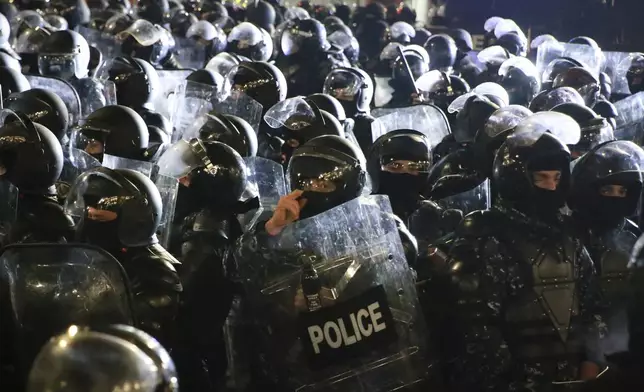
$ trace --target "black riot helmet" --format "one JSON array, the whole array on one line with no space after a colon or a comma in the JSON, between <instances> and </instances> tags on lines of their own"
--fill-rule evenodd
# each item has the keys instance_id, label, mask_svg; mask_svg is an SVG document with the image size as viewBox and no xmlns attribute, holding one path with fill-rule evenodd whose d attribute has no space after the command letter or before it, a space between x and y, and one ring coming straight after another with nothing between
<instances>
[{"instance_id":1,"label":"black riot helmet","mask_svg":"<svg viewBox=\"0 0 644 392\"><path fill-rule=\"evenodd\" d=\"M468 98L463 107L458 113L454 123L453 134L456 142L461 143L469 143L474 141L476 134L483 129L489 117L500 108L499 106L483 95L475 94Z\"/></svg>"},{"instance_id":2,"label":"black riot helmet","mask_svg":"<svg viewBox=\"0 0 644 392\"><path fill-rule=\"evenodd\" d=\"M327 30L328 35L329 34L331 33L331 29L337 28L339 28L335 26L348 26L339 18L336 16L332 15L323 19L322 21L324 25Z\"/></svg>"},{"instance_id":3,"label":"black riot helmet","mask_svg":"<svg viewBox=\"0 0 644 392\"><path fill-rule=\"evenodd\" d=\"M636 211L642 192L644 164L644 151L634 143L627 141L612 141L595 147L577 161L572 170L570 195L568 199L568 206L583 220L597 226L608 228L616 226L626 218L633 215Z\"/></svg>"},{"instance_id":4,"label":"black riot helmet","mask_svg":"<svg viewBox=\"0 0 644 392\"><path fill-rule=\"evenodd\" d=\"M14 57L8 53L7 54L4 50L0 49L0 67L4 67L12 69L18 72L21 72L21 63Z\"/></svg>"},{"instance_id":5,"label":"black riot helmet","mask_svg":"<svg viewBox=\"0 0 644 392\"><path fill-rule=\"evenodd\" d=\"M373 81L365 71L355 67L340 67L331 71L324 81L323 93L331 95L341 103L348 117L352 117L359 113L370 113L370 104L373 98L374 92L374 88Z\"/></svg>"},{"instance_id":6,"label":"black riot helmet","mask_svg":"<svg viewBox=\"0 0 644 392\"><path fill-rule=\"evenodd\" d=\"M255 62L243 61L239 65L233 79L233 89L241 91L261 104L264 112L268 111L272 106L285 99L287 95L287 83L283 74L278 68L271 64L266 62Z\"/></svg>"},{"instance_id":7,"label":"black riot helmet","mask_svg":"<svg viewBox=\"0 0 644 392\"><path fill-rule=\"evenodd\" d=\"M598 79L593 76L589 71L581 67L573 67L562 72L553 80L553 88L564 87L571 87L578 91L588 106L592 107L598 99L601 91Z\"/></svg>"},{"instance_id":8,"label":"black riot helmet","mask_svg":"<svg viewBox=\"0 0 644 392\"><path fill-rule=\"evenodd\" d=\"M605 72L600 72L599 75L600 93L601 99L606 99L606 100L610 99L613 90L612 81L611 77Z\"/></svg>"},{"instance_id":9,"label":"black riot helmet","mask_svg":"<svg viewBox=\"0 0 644 392\"><path fill-rule=\"evenodd\" d=\"M137 14L139 18L144 19L154 24L163 24L165 21L165 16L170 12L168 0L140 0L137 4Z\"/></svg>"},{"instance_id":10,"label":"black riot helmet","mask_svg":"<svg viewBox=\"0 0 644 392\"><path fill-rule=\"evenodd\" d=\"M522 105L527 107L534 98L540 92L540 78L537 70L533 63L526 59L519 57L515 57L504 62L499 69L499 75L501 76L500 85L504 87L507 92L510 99L510 104Z\"/></svg>"},{"instance_id":11,"label":"black riot helmet","mask_svg":"<svg viewBox=\"0 0 644 392\"><path fill-rule=\"evenodd\" d=\"M631 94L636 94L640 92L644 91L644 54L638 53L633 56L629 67L626 76Z\"/></svg>"},{"instance_id":12,"label":"black riot helmet","mask_svg":"<svg viewBox=\"0 0 644 392\"><path fill-rule=\"evenodd\" d=\"M63 165L63 152L60 143L54 134L42 125L31 121L26 115L5 109L1 113L3 125L0 129L0 170L1 176L19 189L21 193L35 193L48 194L51 187L58 179L62 171Z\"/></svg>"},{"instance_id":13,"label":"black riot helmet","mask_svg":"<svg viewBox=\"0 0 644 392\"><path fill-rule=\"evenodd\" d=\"M409 52L404 52L402 56L398 56L394 62L392 68L392 79L390 80L390 84L395 90L404 92L409 91L408 95L415 91L414 86L410 77L409 71L411 71L411 76L414 82L424 74L429 71L429 66L423 57L415 52L407 51Z\"/></svg>"},{"instance_id":14,"label":"black riot helmet","mask_svg":"<svg viewBox=\"0 0 644 392\"><path fill-rule=\"evenodd\" d=\"M136 19L132 15L128 14L120 14L120 13L110 17L103 26L102 31L105 35L112 37L116 37L120 33L124 31L134 23Z\"/></svg>"},{"instance_id":15,"label":"black riot helmet","mask_svg":"<svg viewBox=\"0 0 644 392\"><path fill-rule=\"evenodd\" d=\"M5 16L7 20L11 20L18 14L18 10L13 2L6 1L2 1L1 3L0 1L0 13L1 13Z\"/></svg>"},{"instance_id":16,"label":"black riot helmet","mask_svg":"<svg viewBox=\"0 0 644 392\"><path fill-rule=\"evenodd\" d=\"M530 110L522 106L516 105L510 105L498 109L488 117L483 128L478 131L474 139L473 148L474 153L481 166L479 170L485 174L488 178L492 178L492 169L495 156L497 151L520 122L533 114Z\"/></svg>"},{"instance_id":17,"label":"black riot helmet","mask_svg":"<svg viewBox=\"0 0 644 392\"><path fill-rule=\"evenodd\" d=\"M84 26L88 24L90 20L90 10L85 0L57 0L52 2L52 9L59 15L65 18L66 21L70 30L76 29L79 26Z\"/></svg>"},{"instance_id":18,"label":"black riot helmet","mask_svg":"<svg viewBox=\"0 0 644 392\"><path fill-rule=\"evenodd\" d=\"M526 39L515 32L508 32L497 39L496 44L504 48L511 54L515 56L524 56L527 52L527 43Z\"/></svg>"},{"instance_id":19,"label":"black riot helmet","mask_svg":"<svg viewBox=\"0 0 644 392\"><path fill-rule=\"evenodd\" d=\"M195 15L184 10L176 11L170 20L170 30L173 35L180 37L185 37L188 30L191 26L198 22L198 19Z\"/></svg>"},{"instance_id":20,"label":"black riot helmet","mask_svg":"<svg viewBox=\"0 0 644 392\"><path fill-rule=\"evenodd\" d=\"M320 4L316 4L318 5L314 5L313 10L312 16L316 19L320 21L323 21L329 17L334 15L336 11L335 6L331 4L325 4L327 5Z\"/></svg>"},{"instance_id":21,"label":"black riot helmet","mask_svg":"<svg viewBox=\"0 0 644 392\"><path fill-rule=\"evenodd\" d=\"M416 32L414 37L412 38L411 43L412 44L418 45L420 46L424 46L425 44L429 39L432 35L429 31L423 28L416 28Z\"/></svg>"},{"instance_id":22,"label":"black riot helmet","mask_svg":"<svg viewBox=\"0 0 644 392\"><path fill-rule=\"evenodd\" d=\"M585 36L579 36L574 38L573 38L567 43L575 44L591 46L594 49L600 50L599 46L595 40L589 37Z\"/></svg>"},{"instance_id":23,"label":"black riot helmet","mask_svg":"<svg viewBox=\"0 0 644 392\"><path fill-rule=\"evenodd\" d=\"M302 56L302 58L318 53L321 50L327 50L330 46L327 40L327 33L323 24L315 19L306 19L304 20L294 20L287 30L283 32L279 43L282 53L286 56Z\"/></svg>"},{"instance_id":24,"label":"black riot helmet","mask_svg":"<svg viewBox=\"0 0 644 392\"><path fill-rule=\"evenodd\" d=\"M69 116L67 107L60 97L51 91L42 89L31 89L23 92L14 93L5 99L3 103L4 107L15 112L21 112L28 116L32 121L41 124L51 131L61 141L66 134L69 123Z\"/></svg>"},{"instance_id":25,"label":"black riot helmet","mask_svg":"<svg viewBox=\"0 0 644 392\"><path fill-rule=\"evenodd\" d=\"M103 107L90 114L79 128L75 130L72 140L73 147L83 150L101 161L104 153L119 157L136 160L144 160L144 153L148 146L149 136L147 126L142 117L129 107L117 105Z\"/></svg>"},{"instance_id":26,"label":"black riot helmet","mask_svg":"<svg viewBox=\"0 0 644 392\"><path fill-rule=\"evenodd\" d=\"M247 21L270 32L275 24L276 14L274 7L269 3L263 0L260 0L255 2L248 5L246 9L246 15Z\"/></svg>"},{"instance_id":27,"label":"black riot helmet","mask_svg":"<svg viewBox=\"0 0 644 392\"><path fill-rule=\"evenodd\" d=\"M548 91L544 91L535 97L529 105L529 109L534 113L551 110L554 107L564 103L575 103L585 105L584 100L577 90L571 87L561 87Z\"/></svg>"},{"instance_id":28,"label":"black riot helmet","mask_svg":"<svg viewBox=\"0 0 644 392\"><path fill-rule=\"evenodd\" d=\"M185 35L185 37L196 41L197 47L195 50L205 50L206 52L207 60L222 52L226 49L227 42L227 38L222 28L207 21L201 20L190 26Z\"/></svg>"},{"instance_id":29,"label":"black riot helmet","mask_svg":"<svg viewBox=\"0 0 644 392\"><path fill-rule=\"evenodd\" d=\"M312 103L322 110L330 114L338 120L342 125L346 119L346 114L342 105L337 99L330 95L325 93L315 93L317 94L312 94L306 97L305 100Z\"/></svg>"},{"instance_id":30,"label":"black riot helmet","mask_svg":"<svg viewBox=\"0 0 644 392\"><path fill-rule=\"evenodd\" d=\"M454 40L456 44L457 48L462 54L466 54L474 49L474 46L471 34L467 30L463 29L452 29L449 34Z\"/></svg>"},{"instance_id":31,"label":"black riot helmet","mask_svg":"<svg viewBox=\"0 0 644 392\"><path fill-rule=\"evenodd\" d=\"M182 180L182 184L190 191L185 195L190 198L196 210L206 207L214 208L218 210L230 208L240 201L248 185L246 166L242 158L233 148L217 141L205 141L195 138L189 141L181 140L168 149L161 157L157 163L160 174Z\"/></svg>"},{"instance_id":32,"label":"black riot helmet","mask_svg":"<svg viewBox=\"0 0 644 392\"><path fill-rule=\"evenodd\" d=\"M304 144L313 138L324 135L332 135L344 137L344 129L338 120L332 115L324 110L320 110L316 104L301 97L295 97L280 102L267 111L264 117L265 122L273 130L267 130L285 141L282 147L282 163L287 163L294 149Z\"/></svg>"},{"instance_id":33,"label":"black riot helmet","mask_svg":"<svg viewBox=\"0 0 644 392\"><path fill-rule=\"evenodd\" d=\"M562 57L551 61L547 66L542 75L542 86L543 90L550 90L556 77L561 73L571 68L576 67L582 67L582 64L578 61L572 58L566 57Z\"/></svg>"},{"instance_id":34,"label":"black riot helmet","mask_svg":"<svg viewBox=\"0 0 644 392\"><path fill-rule=\"evenodd\" d=\"M581 129L581 140L575 145L570 147L572 158L576 159L598 145L610 141L615 140L612 127L607 120L599 116L591 109L586 106L575 103L565 103L554 107L551 111L562 113L572 117L579 125Z\"/></svg>"},{"instance_id":35,"label":"black riot helmet","mask_svg":"<svg viewBox=\"0 0 644 392\"><path fill-rule=\"evenodd\" d=\"M256 26L247 22L243 22L232 29L228 35L227 52L237 54L248 58L254 61L268 61L272 55L273 49L272 41Z\"/></svg>"},{"instance_id":36,"label":"black riot helmet","mask_svg":"<svg viewBox=\"0 0 644 392\"><path fill-rule=\"evenodd\" d=\"M257 136L255 132L248 122L241 118L233 115L219 114L214 111L206 115L205 122L199 130L199 138L203 141L216 141L228 145L243 157L251 157L256 155L257 151Z\"/></svg>"},{"instance_id":37,"label":"black riot helmet","mask_svg":"<svg viewBox=\"0 0 644 392\"><path fill-rule=\"evenodd\" d=\"M330 135L324 135L313 139L296 149L288 164L287 175L291 190L304 190L302 197L308 201L300 213L300 218L307 218L321 213L355 198L363 194L367 180L366 164L364 156L360 150L350 142L342 137Z\"/></svg>"},{"instance_id":38,"label":"black riot helmet","mask_svg":"<svg viewBox=\"0 0 644 392\"><path fill-rule=\"evenodd\" d=\"M418 131L407 129L401 129L386 133L378 138L371 147L368 156L368 170L373 186L373 192L388 195L394 204L404 204L409 201L407 208L414 208L415 202L423 192L432 163L431 144L425 135Z\"/></svg>"},{"instance_id":39,"label":"black riot helmet","mask_svg":"<svg viewBox=\"0 0 644 392\"><path fill-rule=\"evenodd\" d=\"M415 29L410 24L405 22L400 21L392 24L390 28L392 41L400 43L404 45L410 44L416 33Z\"/></svg>"},{"instance_id":40,"label":"black riot helmet","mask_svg":"<svg viewBox=\"0 0 644 392\"><path fill-rule=\"evenodd\" d=\"M53 14L46 14L44 17L45 21L51 26L51 29L55 31L62 30L67 30L69 27L68 21L63 17L59 15Z\"/></svg>"},{"instance_id":41,"label":"black riot helmet","mask_svg":"<svg viewBox=\"0 0 644 392\"><path fill-rule=\"evenodd\" d=\"M427 179L426 188L423 196L430 200L439 201L468 192L479 186L485 181L486 177L474 155L466 148L460 148L445 156L432 167Z\"/></svg>"},{"instance_id":42,"label":"black riot helmet","mask_svg":"<svg viewBox=\"0 0 644 392\"><path fill-rule=\"evenodd\" d=\"M126 29L118 34L117 37L121 42L121 49L122 53L135 57L144 59L157 67L168 55L174 46L174 40L170 33L162 27L158 25L154 25L147 20L139 19Z\"/></svg>"},{"instance_id":43,"label":"black riot helmet","mask_svg":"<svg viewBox=\"0 0 644 392\"><path fill-rule=\"evenodd\" d=\"M44 43L51 34L49 30L39 27L35 27L33 28L29 28L24 30L18 38L15 43L14 48L17 53L39 53L41 45Z\"/></svg>"},{"instance_id":44,"label":"black riot helmet","mask_svg":"<svg viewBox=\"0 0 644 392\"><path fill-rule=\"evenodd\" d=\"M156 70L146 61L142 59L131 57L116 57L106 71L109 80L115 83L116 87L117 101L119 105L127 106L135 109L139 109L150 102L160 87L160 82Z\"/></svg>"},{"instance_id":45,"label":"black riot helmet","mask_svg":"<svg viewBox=\"0 0 644 392\"><path fill-rule=\"evenodd\" d=\"M617 129L617 124L616 120L619 115L616 106L612 103L605 100L599 100L593 107L594 112L598 115L606 119L613 129Z\"/></svg>"},{"instance_id":46,"label":"black riot helmet","mask_svg":"<svg viewBox=\"0 0 644 392\"><path fill-rule=\"evenodd\" d=\"M456 62L458 49L455 40L447 34L438 34L432 36L425 42L423 46L428 52L430 60L430 69L433 70L449 71L453 67Z\"/></svg>"},{"instance_id":47,"label":"black riot helmet","mask_svg":"<svg viewBox=\"0 0 644 392\"><path fill-rule=\"evenodd\" d=\"M216 2L202 2L196 12L197 12L201 20L205 20L215 25L222 27L226 24L229 19L229 15L228 11L224 5L220 3Z\"/></svg>"},{"instance_id":48,"label":"black riot helmet","mask_svg":"<svg viewBox=\"0 0 644 392\"><path fill-rule=\"evenodd\" d=\"M75 31L65 30L67 31L57 31L51 34L41 45L38 60L38 66L41 75L58 77L65 80L76 79L80 79L87 76L90 59L90 53L89 46L85 38Z\"/></svg>"},{"instance_id":49,"label":"black riot helmet","mask_svg":"<svg viewBox=\"0 0 644 392\"><path fill-rule=\"evenodd\" d=\"M157 243L156 232L162 217L162 200L158 189L152 180L140 172L129 169L118 169L114 170L103 167L99 167L85 172L76 179L69 192L65 202L65 212L76 219L76 232L79 240L99 246L110 252L121 251L123 247L138 247L151 245Z\"/></svg>"},{"instance_id":50,"label":"black riot helmet","mask_svg":"<svg viewBox=\"0 0 644 392\"><path fill-rule=\"evenodd\" d=\"M436 70L434 70L424 75L418 80L416 84L419 90L423 92L433 104L440 108L443 112L447 113L449 105L458 97L469 92L470 88L469 84L461 78L455 75Z\"/></svg>"},{"instance_id":51,"label":"black riot helmet","mask_svg":"<svg viewBox=\"0 0 644 392\"><path fill-rule=\"evenodd\" d=\"M2 88L2 96L7 97L13 93L18 93L30 89L30 85L28 80L26 78L20 71L9 68L0 65L0 84Z\"/></svg>"},{"instance_id":52,"label":"black riot helmet","mask_svg":"<svg viewBox=\"0 0 644 392\"><path fill-rule=\"evenodd\" d=\"M502 202L522 212L543 220L548 220L556 215L558 211L565 203L570 177L570 153L566 145L555 136L548 132L527 131L518 132L508 137L497 153L493 165L493 180ZM540 187L535 183L537 179L537 172L547 172L549 171L559 172L558 184L553 188L548 189Z\"/></svg>"}]
</instances>

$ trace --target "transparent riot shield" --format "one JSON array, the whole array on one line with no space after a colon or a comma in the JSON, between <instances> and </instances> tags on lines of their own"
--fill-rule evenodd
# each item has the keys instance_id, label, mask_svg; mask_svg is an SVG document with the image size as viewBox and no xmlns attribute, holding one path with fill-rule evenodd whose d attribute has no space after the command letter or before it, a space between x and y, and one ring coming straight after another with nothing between
<instances>
[{"instance_id":1,"label":"transparent riot shield","mask_svg":"<svg viewBox=\"0 0 644 392\"><path fill-rule=\"evenodd\" d=\"M604 63L602 69L611 79L612 85L612 92L616 94L631 94L626 76L629 67L624 68L622 65L629 61L632 55L631 53L625 52L620 52L604 51L605 62Z\"/></svg>"},{"instance_id":2,"label":"transparent riot shield","mask_svg":"<svg viewBox=\"0 0 644 392\"><path fill-rule=\"evenodd\" d=\"M360 197L314 217L297 222L288 227L278 237L260 238L250 233L242 237L236 256L237 262L246 293L244 317L252 327L252 333L232 337L232 346L236 354L247 352L258 357L261 375L279 391L391 391L400 389L424 379L429 362L425 357L425 327L419 308L413 276L405 257L387 196Z\"/></svg>"},{"instance_id":3,"label":"transparent riot shield","mask_svg":"<svg viewBox=\"0 0 644 392\"><path fill-rule=\"evenodd\" d=\"M257 133L262 119L262 112L263 108L261 104L249 96L242 92L233 90L227 98L214 104L213 109L219 113L233 115L241 118L247 121Z\"/></svg>"},{"instance_id":4,"label":"transparent riot shield","mask_svg":"<svg viewBox=\"0 0 644 392\"><path fill-rule=\"evenodd\" d=\"M81 79L75 80L71 83L81 98L82 96L81 105L80 118L84 119L95 111L103 107L116 104L116 89L115 85L112 81L93 78L83 78Z\"/></svg>"},{"instance_id":5,"label":"transparent riot shield","mask_svg":"<svg viewBox=\"0 0 644 392\"><path fill-rule=\"evenodd\" d=\"M13 245L5 248L0 256L0 280L3 292L3 309L10 312L2 315L12 330L8 331L13 340L12 343L18 365L26 370L42 345L52 336L64 331L72 324L88 326L118 324L134 325L131 296L127 278L120 263L104 250L83 244L31 244L29 245Z\"/></svg>"},{"instance_id":6,"label":"transparent riot shield","mask_svg":"<svg viewBox=\"0 0 644 392\"><path fill-rule=\"evenodd\" d=\"M641 146L644 144L644 91L614 103L618 114L616 119L617 127L614 134L617 139L632 141Z\"/></svg>"},{"instance_id":7,"label":"transparent riot shield","mask_svg":"<svg viewBox=\"0 0 644 392\"><path fill-rule=\"evenodd\" d=\"M154 164L150 162L141 161L137 160L120 157L108 154L104 154L103 157L102 165L107 168L112 169L129 169L137 171L143 174L148 177L151 177L152 175Z\"/></svg>"},{"instance_id":8,"label":"transparent riot shield","mask_svg":"<svg viewBox=\"0 0 644 392\"><path fill-rule=\"evenodd\" d=\"M5 180L0 180L0 200L3 200L0 204L0 246L4 244L11 231L12 227L15 222L17 217L18 197L18 189L11 183Z\"/></svg>"},{"instance_id":9,"label":"transparent riot shield","mask_svg":"<svg viewBox=\"0 0 644 392\"><path fill-rule=\"evenodd\" d=\"M101 53L104 60L111 59L121 56L121 46L117 39L113 36L106 34L94 29L81 26L77 27L79 33L84 37L85 37L89 45L98 49Z\"/></svg>"},{"instance_id":10,"label":"transparent riot shield","mask_svg":"<svg viewBox=\"0 0 644 392\"><path fill-rule=\"evenodd\" d=\"M219 98L219 91L217 87L191 81L185 80L176 86L174 94L170 104L172 112L171 120L173 125L172 143L184 138L188 140L193 137L196 137L195 128L198 133L195 121L212 110L213 106L213 102Z\"/></svg>"},{"instance_id":11,"label":"transparent riot shield","mask_svg":"<svg viewBox=\"0 0 644 392\"><path fill-rule=\"evenodd\" d=\"M155 184L160 193L163 207L161 221L157 230L157 236L161 245L167 249L169 245L171 230L177 198L179 182L175 178L162 175L156 175Z\"/></svg>"},{"instance_id":12,"label":"transparent riot shield","mask_svg":"<svg viewBox=\"0 0 644 392\"><path fill-rule=\"evenodd\" d=\"M153 100L154 109L167 118L171 118L171 112L172 102L176 87L186 79L192 72L192 70L157 70L158 78L159 76L160 86L159 91L157 91Z\"/></svg>"},{"instance_id":13,"label":"transparent riot shield","mask_svg":"<svg viewBox=\"0 0 644 392\"><path fill-rule=\"evenodd\" d=\"M394 90L390 85L389 82L392 79L389 77L380 77L377 76L373 78L375 83L374 98L374 105L376 108L380 108L386 105L392 98Z\"/></svg>"},{"instance_id":14,"label":"transparent riot shield","mask_svg":"<svg viewBox=\"0 0 644 392\"><path fill-rule=\"evenodd\" d=\"M64 199L66 196L69 189L76 179L81 174L86 171L101 166L101 163L95 158L82 150L71 147L64 150L64 163L62 172L56 184L59 199Z\"/></svg>"},{"instance_id":15,"label":"transparent riot shield","mask_svg":"<svg viewBox=\"0 0 644 392\"><path fill-rule=\"evenodd\" d=\"M77 124L81 118L81 101L78 93L74 87L69 83L61 79L53 77L48 77L37 75L25 75L30 84L31 88L38 88L50 91L56 93L63 101L68 108L70 125Z\"/></svg>"},{"instance_id":16,"label":"transparent riot shield","mask_svg":"<svg viewBox=\"0 0 644 392\"><path fill-rule=\"evenodd\" d=\"M603 58L601 50L587 45L563 43L550 41L542 43L538 48L536 65L540 76L547 70L549 64L554 60L561 57L568 57L580 62L589 71L598 78L602 66Z\"/></svg>"},{"instance_id":17,"label":"transparent riot shield","mask_svg":"<svg viewBox=\"0 0 644 392\"><path fill-rule=\"evenodd\" d=\"M473 211L484 210L488 209L491 205L491 197L489 181L487 179L477 186L467 191L454 195L446 197L436 201L439 205L445 209L453 209L462 211L464 216Z\"/></svg>"},{"instance_id":18,"label":"transparent riot shield","mask_svg":"<svg viewBox=\"0 0 644 392\"><path fill-rule=\"evenodd\" d=\"M249 184L248 194L257 195L259 199L260 208L246 213L239 217L242 227L249 228L254 226L258 218L268 212L273 211L281 197L287 194L287 189L283 166L274 161L259 157L244 157L247 170L247 179Z\"/></svg>"},{"instance_id":19,"label":"transparent riot shield","mask_svg":"<svg viewBox=\"0 0 644 392\"><path fill-rule=\"evenodd\" d=\"M206 63L206 52L205 47L198 46L193 39L187 38L181 38L175 37L176 46L175 55L183 68L200 69L204 67Z\"/></svg>"},{"instance_id":20,"label":"transparent riot shield","mask_svg":"<svg viewBox=\"0 0 644 392\"><path fill-rule=\"evenodd\" d=\"M410 107L391 109L374 109L371 113L376 119L372 124L372 136L374 140L388 132L400 129L410 129L418 131L426 135L430 142L432 147L436 146L446 136L450 133L450 127L446 116L439 108L433 105L418 105Z\"/></svg>"}]
</instances>

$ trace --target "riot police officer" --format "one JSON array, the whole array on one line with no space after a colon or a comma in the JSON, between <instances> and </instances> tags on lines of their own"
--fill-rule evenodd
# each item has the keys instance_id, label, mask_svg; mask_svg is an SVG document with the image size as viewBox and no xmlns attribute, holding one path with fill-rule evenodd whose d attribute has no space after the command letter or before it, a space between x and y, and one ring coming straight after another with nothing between
<instances>
[{"instance_id":1,"label":"riot police officer","mask_svg":"<svg viewBox=\"0 0 644 392\"><path fill-rule=\"evenodd\" d=\"M494 165L494 180L499 192L500 202L488 211L474 213L465 218L456 234L459 238L450 251L451 261L449 267L455 274L453 279L456 298L451 327L456 339L445 359L449 362L449 383L457 390L486 389L500 390L529 387L547 391L554 387L552 383L595 378L602 368L604 359L593 344L599 336L588 333L593 330L588 320L600 321L599 313L595 313L597 293L593 283L593 264L586 251L563 222L559 210L565 203L570 177L570 152L564 143L541 127L541 131L517 129L505 142L497 153Z\"/></svg>"}]
</instances>

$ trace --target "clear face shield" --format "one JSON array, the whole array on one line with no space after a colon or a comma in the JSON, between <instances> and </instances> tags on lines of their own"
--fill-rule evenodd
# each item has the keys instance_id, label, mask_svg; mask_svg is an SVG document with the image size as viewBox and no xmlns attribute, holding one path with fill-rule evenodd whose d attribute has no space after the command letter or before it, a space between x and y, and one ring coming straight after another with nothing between
<instances>
[{"instance_id":1,"label":"clear face shield","mask_svg":"<svg viewBox=\"0 0 644 392\"><path fill-rule=\"evenodd\" d=\"M66 214L72 217L77 224L87 221L100 222L111 222L117 220L122 206L127 202L135 198L135 196L130 194L122 188L119 182L108 174L97 170L91 170L78 177L69 191L64 208ZM100 187L100 191L96 189Z\"/></svg>"},{"instance_id":2,"label":"clear face shield","mask_svg":"<svg viewBox=\"0 0 644 392\"><path fill-rule=\"evenodd\" d=\"M38 58L38 66L40 74L46 76L51 76L60 78L64 80L69 80L79 75L80 71L79 57L80 53L80 48L75 53L47 54L40 54Z\"/></svg>"},{"instance_id":3,"label":"clear face shield","mask_svg":"<svg viewBox=\"0 0 644 392\"><path fill-rule=\"evenodd\" d=\"M327 77L324 84L323 91L324 94L328 94L341 101L353 101L356 96L364 86L363 82L359 76L352 72L344 70L338 70L336 71L332 71Z\"/></svg>"}]
</instances>

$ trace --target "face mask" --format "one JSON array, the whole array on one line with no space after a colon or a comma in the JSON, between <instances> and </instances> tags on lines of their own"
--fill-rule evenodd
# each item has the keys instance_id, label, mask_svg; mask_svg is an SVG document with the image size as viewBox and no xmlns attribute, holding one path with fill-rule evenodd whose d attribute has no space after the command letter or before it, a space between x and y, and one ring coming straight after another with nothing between
<instances>
[{"instance_id":1,"label":"face mask","mask_svg":"<svg viewBox=\"0 0 644 392\"><path fill-rule=\"evenodd\" d=\"M546 221L558 215L559 209L565 205L565 193L558 190L553 191L537 187L534 187L534 196L533 201L537 216L537 217Z\"/></svg>"},{"instance_id":2,"label":"face mask","mask_svg":"<svg viewBox=\"0 0 644 392\"><path fill-rule=\"evenodd\" d=\"M123 247L118 237L118 219L113 221L105 222L100 222L85 218L78 234L83 242L86 242L104 249L111 253Z\"/></svg>"},{"instance_id":3,"label":"face mask","mask_svg":"<svg viewBox=\"0 0 644 392\"><path fill-rule=\"evenodd\" d=\"M594 207L588 213L588 218L597 225L604 227L614 227L620 224L624 219L633 213L633 203L627 198L615 197L599 196Z\"/></svg>"},{"instance_id":4,"label":"face mask","mask_svg":"<svg viewBox=\"0 0 644 392\"><path fill-rule=\"evenodd\" d=\"M417 199L425 186L427 177L424 175L417 175L398 173L392 173L381 171L380 176L379 193L385 194L394 199Z\"/></svg>"},{"instance_id":5,"label":"face mask","mask_svg":"<svg viewBox=\"0 0 644 392\"><path fill-rule=\"evenodd\" d=\"M342 204L343 200L338 200L338 195L334 192L327 193L306 191L302 197L308 201L300 213L300 219L305 219L317 215L341 204Z\"/></svg>"}]
</instances>

